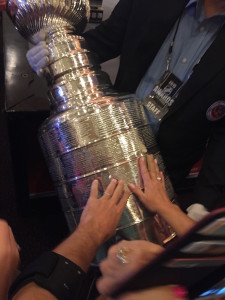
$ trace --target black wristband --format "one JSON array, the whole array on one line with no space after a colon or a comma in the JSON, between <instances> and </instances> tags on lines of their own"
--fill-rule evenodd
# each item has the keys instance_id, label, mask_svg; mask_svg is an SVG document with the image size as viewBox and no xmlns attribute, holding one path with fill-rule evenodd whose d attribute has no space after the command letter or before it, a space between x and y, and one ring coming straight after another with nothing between
<instances>
[{"instance_id":1,"label":"black wristband","mask_svg":"<svg viewBox=\"0 0 225 300\"><path fill-rule=\"evenodd\" d=\"M35 282L36 284L52 293L57 299L62 300L79 299L79 294L83 284L86 278L86 273L78 266L71 261L64 257L54 252L46 252L36 260L29 265L17 278L10 289L9 295L10 299L17 293L17 291L27 284L31 282Z\"/></svg>"}]
</instances>

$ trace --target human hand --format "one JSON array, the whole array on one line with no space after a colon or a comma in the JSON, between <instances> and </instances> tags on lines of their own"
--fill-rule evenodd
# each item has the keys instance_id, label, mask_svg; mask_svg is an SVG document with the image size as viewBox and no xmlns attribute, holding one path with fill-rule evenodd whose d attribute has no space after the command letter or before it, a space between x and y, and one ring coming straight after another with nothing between
<instances>
[{"instance_id":1,"label":"human hand","mask_svg":"<svg viewBox=\"0 0 225 300\"><path fill-rule=\"evenodd\" d=\"M34 34L32 37L32 41L34 45L36 45L42 41L45 41L48 35L48 30L44 28Z\"/></svg>"},{"instance_id":2,"label":"human hand","mask_svg":"<svg viewBox=\"0 0 225 300\"><path fill-rule=\"evenodd\" d=\"M143 183L144 188L143 192L136 184L129 183L128 186L132 193L134 193L145 206L149 210L154 213L160 213L160 209L166 205L172 204L167 195L165 185L164 177L163 173L159 171L159 168L157 162L152 155L147 155L147 159L148 169L147 167L144 158L142 157L138 160L140 176Z\"/></svg>"},{"instance_id":3,"label":"human hand","mask_svg":"<svg viewBox=\"0 0 225 300\"><path fill-rule=\"evenodd\" d=\"M36 72L38 76L42 76L43 74L43 70L47 65L49 61L49 51L47 47L47 45L45 41L46 37L46 32L44 29L34 34L32 38L34 45L27 51L26 55L28 62L32 69Z\"/></svg>"},{"instance_id":4,"label":"human hand","mask_svg":"<svg viewBox=\"0 0 225 300\"><path fill-rule=\"evenodd\" d=\"M155 214L154 218L157 231L159 233L158 238L159 241L164 243L167 238L170 238L175 236L174 230L178 236L181 236L196 223L190 218L176 205L171 202L167 195L165 185L164 177L162 172L160 172L157 163L154 159L152 155L147 155L148 170L144 158L139 158L139 168L141 179L143 182L144 189L142 192L141 188L133 184L128 184L129 189L133 192L146 207L149 210Z\"/></svg>"},{"instance_id":5,"label":"human hand","mask_svg":"<svg viewBox=\"0 0 225 300\"><path fill-rule=\"evenodd\" d=\"M15 240L11 229L7 222L3 220L0 220L0 267L1 271L0 292L0 299L7 299L8 291L8 290L14 279L16 274L19 263L19 253L18 246Z\"/></svg>"},{"instance_id":6,"label":"human hand","mask_svg":"<svg viewBox=\"0 0 225 300\"><path fill-rule=\"evenodd\" d=\"M92 260L100 246L115 233L120 218L130 194L129 188L124 191L124 183L122 180L118 181L116 179L112 179L110 183L107 187L102 197L98 198L98 180L93 181L89 198L81 216L79 224L75 231L70 236L54 249L55 252L66 257L81 267L86 272L88 269Z\"/></svg>"},{"instance_id":7,"label":"human hand","mask_svg":"<svg viewBox=\"0 0 225 300\"><path fill-rule=\"evenodd\" d=\"M49 61L49 52L45 41L42 41L40 42L27 51L26 55L28 62L32 69L36 72L38 76L42 76L43 72L43 70L47 65Z\"/></svg>"},{"instance_id":8,"label":"human hand","mask_svg":"<svg viewBox=\"0 0 225 300\"><path fill-rule=\"evenodd\" d=\"M133 275L150 261L156 257L160 253L165 249L160 246L147 241L142 240L134 241L126 241L124 240L113 246L109 249L108 254L106 259L100 263L100 269L102 273L102 277L97 281L97 288L99 292L103 295L110 296L116 287L121 284L126 280Z\"/></svg>"},{"instance_id":9,"label":"human hand","mask_svg":"<svg viewBox=\"0 0 225 300\"><path fill-rule=\"evenodd\" d=\"M90 195L87 203L81 216L80 222L80 226L88 225L92 231L95 236L95 240L99 241L99 246L103 243L108 239L115 234L115 231L130 194L130 190L127 188L124 192L124 181L122 180L117 181L116 179L112 179L110 183L107 187L102 197L98 198L98 180L94 180L92 184L91 189Z\"/></svg>"}]
</instances>

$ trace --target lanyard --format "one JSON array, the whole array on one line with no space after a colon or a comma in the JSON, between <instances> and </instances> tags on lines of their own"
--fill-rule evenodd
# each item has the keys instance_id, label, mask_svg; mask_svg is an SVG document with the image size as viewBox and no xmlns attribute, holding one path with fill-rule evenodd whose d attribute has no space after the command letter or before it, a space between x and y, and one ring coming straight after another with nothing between
<instances>
[{"instance_id":1,"label":"lanyard","mask_svg":"<svg viewBox=\"0 0 225 300\"><path fill-rule=\"evenodd\" d=\"M179 27L181 20L182 16L181 14L177 22L177 23L173 37L172 42L171 40L170 46L168 52L167 60L166 65L166 71L169 71L170 63L171 65L172 53L176 37ZM195 68L199 63L201 59L200 58L194 66L191 72L187 77L188 80L190 76L193 72L193 71ZM225 23L225 21L223 24L219 26L217 33L217 35L220 33Z\"/></svg>"},{"instance_id":2,"label":"lanyard","mask_svg":"<svg viewBox=\"0 0 225 300\"><path fill-rule=\"evenodd\" d=\"M178 20L174 35L172 41L171 41L168 53L167 62L166 71L169 71L169 67L171 62L172 57L172 53L175 40L177 34L181 19L181 15Z\"/></svg>"}]
</instances>

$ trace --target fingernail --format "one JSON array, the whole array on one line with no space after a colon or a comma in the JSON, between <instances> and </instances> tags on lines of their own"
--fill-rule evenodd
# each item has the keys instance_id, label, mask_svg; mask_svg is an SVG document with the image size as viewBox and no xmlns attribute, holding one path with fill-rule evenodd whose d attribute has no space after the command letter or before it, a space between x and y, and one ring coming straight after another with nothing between
<instances>
[{"instance_id":1,"label":"fingernail","mask_svg":"<svg viewBox=\"0 0 225 300\"><path fill-rule=\"evenodd\" d=\"M111 181L111 182L116 183L117 183L117 179L113 178Z\"/></svg>"},{"instance_id":2,"label":"fingernail","mask_svg":"<svg viewBox=\"0 0 225 300\"><path fill-rule=\"evenodd\" d=\"M176 286L172 288L172 291L175 297L176 296L178 298L186 298L188 295L188 289L187 291L186 287L182 286Z\"/></svg>"}]
</instances>

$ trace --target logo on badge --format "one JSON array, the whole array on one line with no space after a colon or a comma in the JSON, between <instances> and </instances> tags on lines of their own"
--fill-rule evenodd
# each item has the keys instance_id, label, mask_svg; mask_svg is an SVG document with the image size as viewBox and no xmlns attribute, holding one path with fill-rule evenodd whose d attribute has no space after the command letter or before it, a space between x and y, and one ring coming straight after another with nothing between
<instances>
[{"instance_id":1,"label":"logo on badge","mask_svg":"<svg viewBox=\"0 0 225 300\"><path fill-rule=\"evenodd\" d=\"M208 120L211 121L216 121L224 117L225 115L225 101L218 101L214 103L207 109L206 115Z\"/></svg>"}]
</instances>

